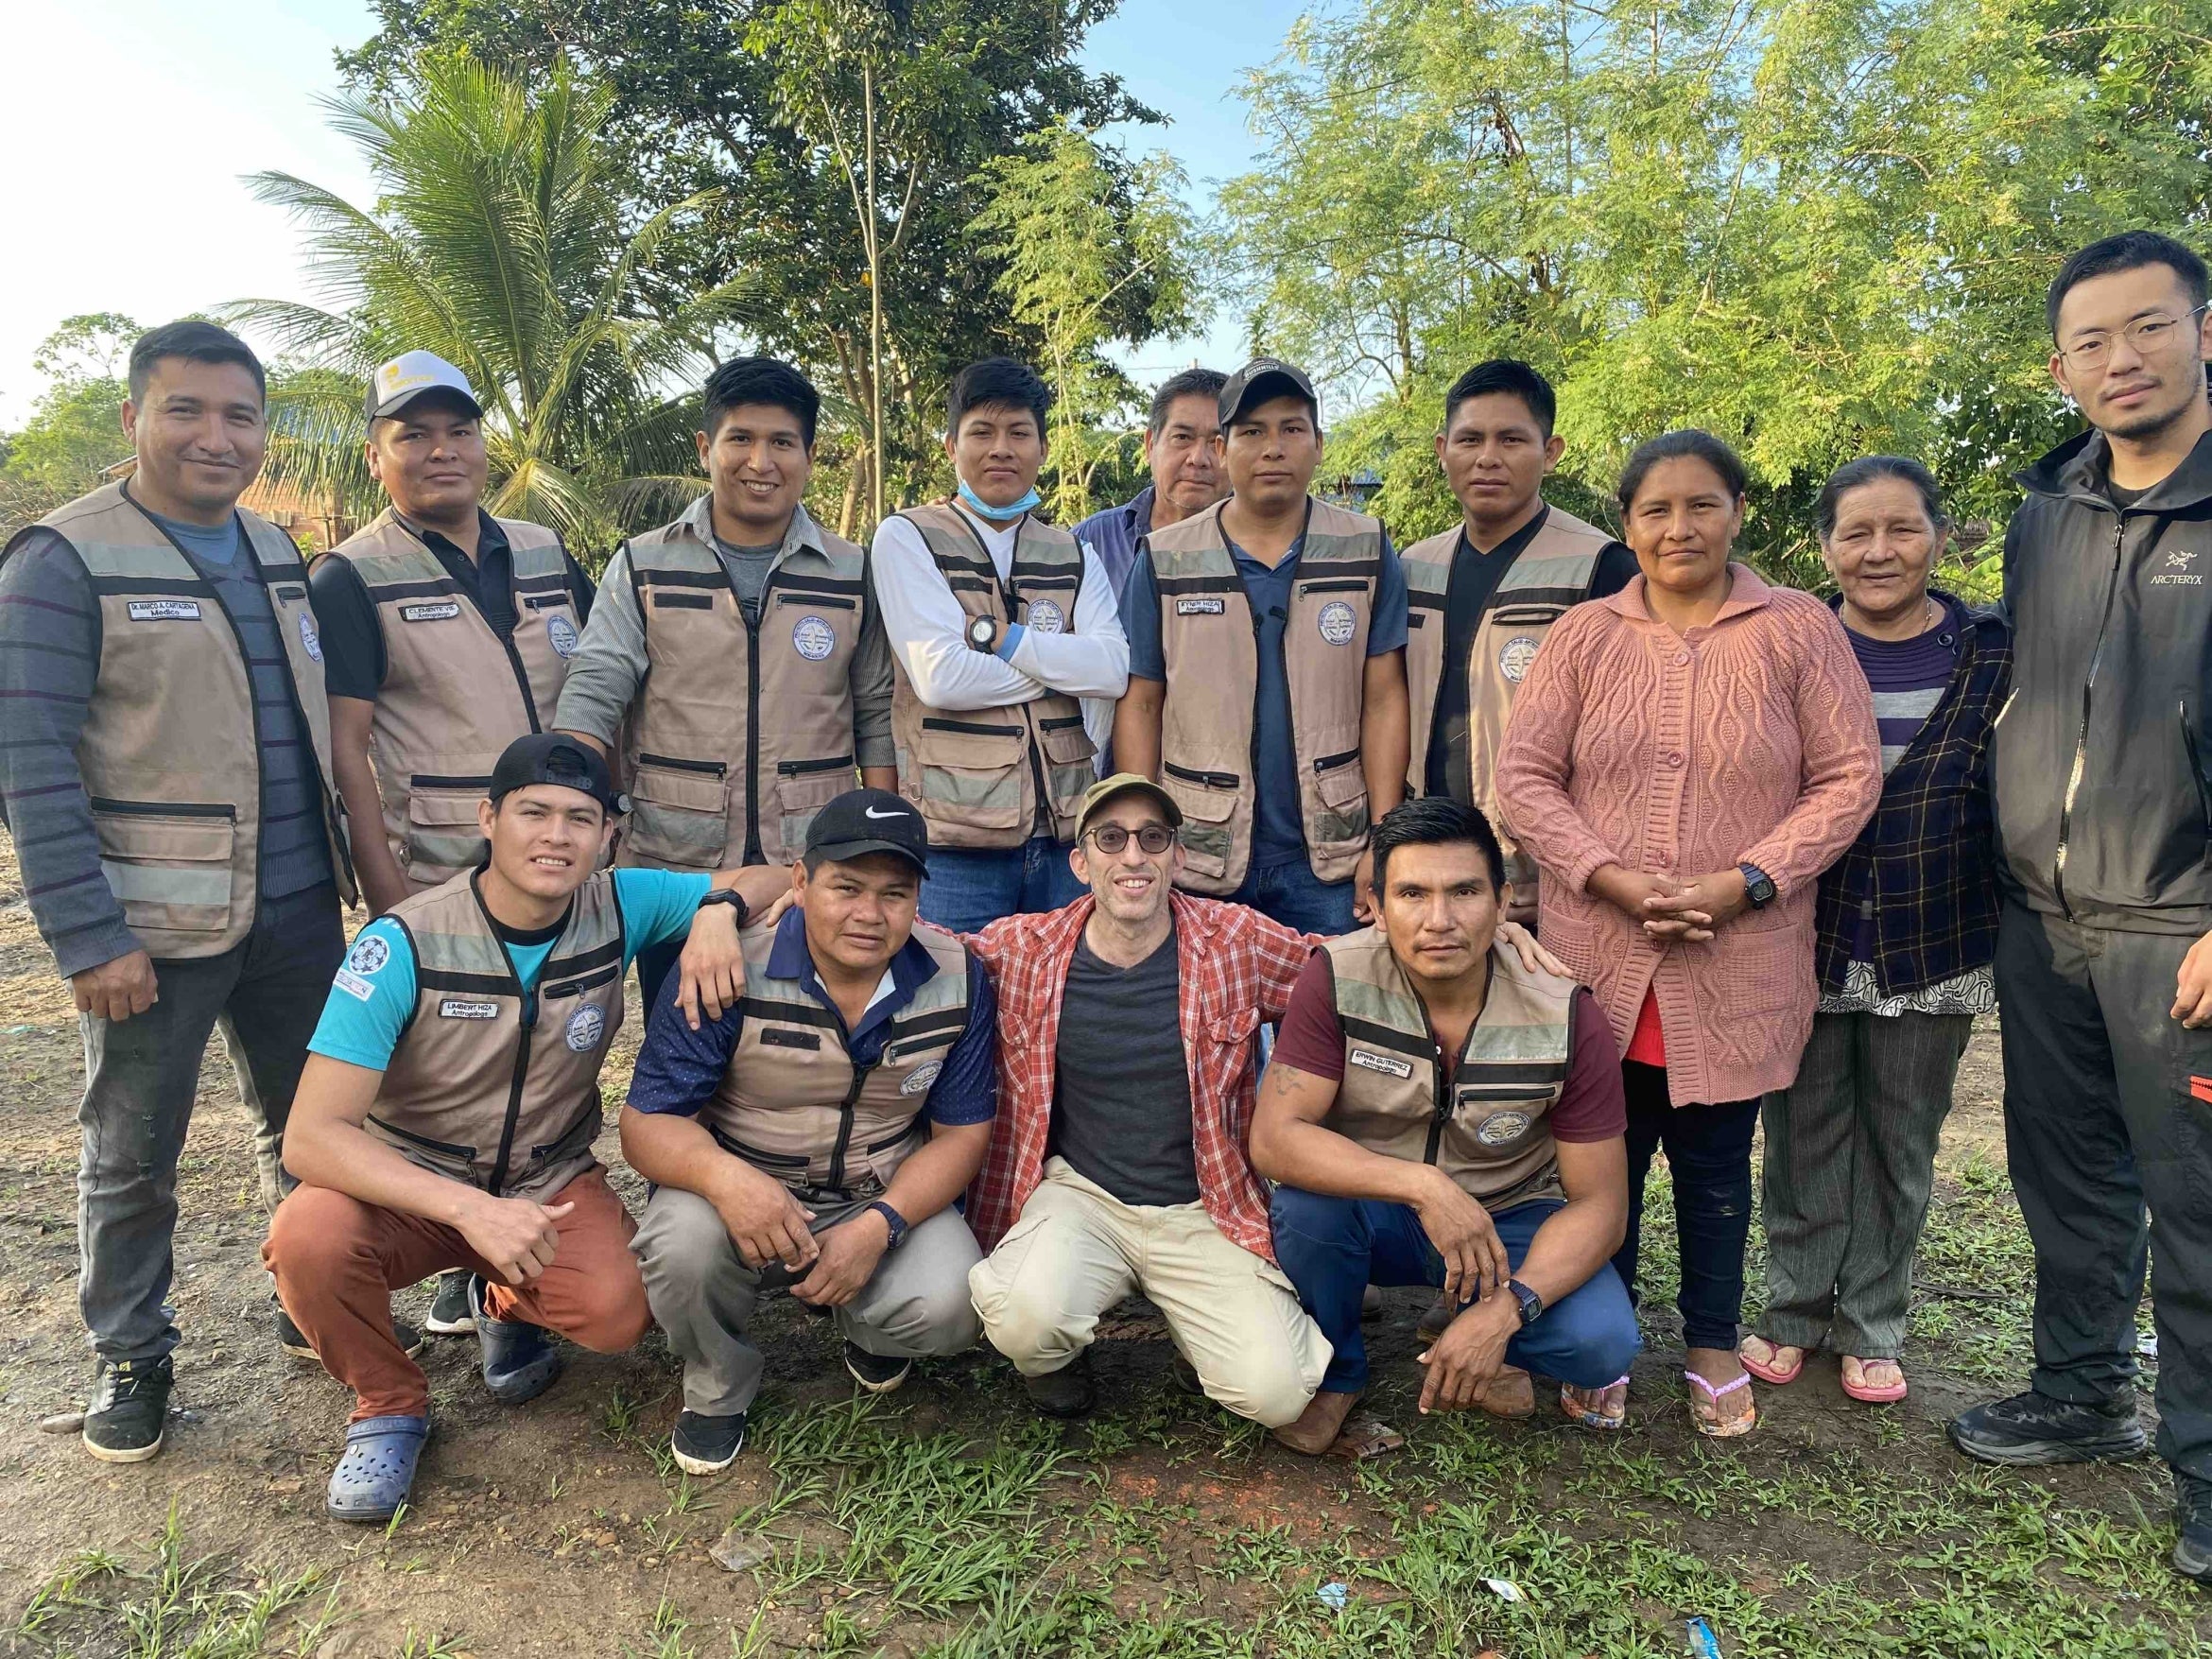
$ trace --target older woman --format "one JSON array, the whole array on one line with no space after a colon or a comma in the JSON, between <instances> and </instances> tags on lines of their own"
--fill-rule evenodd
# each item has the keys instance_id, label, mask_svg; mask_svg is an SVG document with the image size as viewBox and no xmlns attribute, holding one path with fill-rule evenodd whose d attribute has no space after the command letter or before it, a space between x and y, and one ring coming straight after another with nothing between
<instances>
[{"instance_id":1,"label":"older woman","mask_svg":"<svg viewBox=\"0 0 2212 1659\"><path fill-rule=\"evenodd\" d=\"M1762 1334L1744 1338L1740 1355L1753 1374L1786 1385L1825 1337L1840 1352L1842 1389L1864 1402L1895 1401L1908 1391L1898 1357L1906 1332L1910 1266L1928 1203L1937 1142L1974 1016L1996 1006L1991 976L1997 911L1987 764L1991 730L2009 683L2012 648L2004 622L1928 585L1947 531L1935 481L1916 460L1877 455L1850 462L1828 480L1816 508L1823 557L1841 589L1837 610L1875 700L1886 782L1875 818L1819 885L1817 959L1822 997L1796 1083L1766 1097L1764 1210L1770 1248L1769 1298Z\"/></svg>"},{"instance_id":2,"label":"older woman","mask_svg":"<svg viewBox=\"0 0 2212 1659\"><path fill-rule=\"evenodd\" d=\"M1642 573L1616 596L1574 607L1555 627L1523 681L1495 778L1506 819L1542 869L1541 937L1597 994L1623 1048L1633 1206L1616 1268L1633 1293L1645 1174L1663 1147L1673 1175L1689 1401L1700 1430L1722 1437L1750 1431L1756 1414L1737 1346L1751 1201L1750 1152L1762 1095L1791 1083L1815 1011L1813 884L1861 831L1880 794L1879 753L1871 697L1838 620L1816 597L1769 584L1729 556L1743 519L1744 467L1725 443L1701 431L1674 431L1632 455L1616 488L1625 534ZM1616 1415L1625 1400L1625 1377L1593 1408Z\"/></svg>"}]
</instances>

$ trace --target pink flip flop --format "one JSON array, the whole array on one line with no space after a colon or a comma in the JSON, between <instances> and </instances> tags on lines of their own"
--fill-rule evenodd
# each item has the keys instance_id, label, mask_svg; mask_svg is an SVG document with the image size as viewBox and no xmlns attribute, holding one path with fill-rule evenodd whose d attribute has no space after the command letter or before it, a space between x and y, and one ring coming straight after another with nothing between
<instances>
[{"instance_id":1,"label":"pink flip flop","mask_svg":"<svg viewBox=\"0 0 2212 1659\"><path fill-rule=\"evenodd\" d=\"M1690 1398L1693 1423L1699 1433L1711 1438L1732 1438L1750 1433L1757 1425L1757 1408L1749 1389L1750 1378L1748 1374L1718 1386L1695 1373L1685 1370L1684 1375L1692 1388Z\"/></svg>"},{"instance_id":2,"label":"pink flip flop","mask_svg":"<svg viewBox=\"0 0 2212 1659\"><path fill-rule=\"evenodd\" d=\"M1800 1376L1806 1356L1806 1350L1789 1345L1776 1344L1762 1337L1751 1335L1744 1338L1738 1348L1738 1358L1750 1374L1771 1386L1787 1386ZM1794 1352L1797 1357L1795 1363L1786 1367L1775 1363L1775 1359L1784 1352ZM1766 1358L1759 1358L1752 1349L1754 1343L1765 1351Z\"/></svg>"},{"instance_id":3,"label":"pink flip flop","mask_svg":"<svg viewBox=\"0 0 2212 1659\"><path fill-rule=\"evenodd\" d=\"M1869 1404L1892 1403L1906 1397L1909 1388L1899 1362L1893 1358L1862 1359L1855 1356L1844 1356L1841 1360L1840 1383L1844 1392L1853 1399ZM1899 1381L1892 1385L1871 1386L1864 1381L1867 1366L1875 1364L1887 1364L1897 1369ZM1850 1367L1858 1367L1860 1380L1854 1384Z\"/></svg>"}]
</instances>

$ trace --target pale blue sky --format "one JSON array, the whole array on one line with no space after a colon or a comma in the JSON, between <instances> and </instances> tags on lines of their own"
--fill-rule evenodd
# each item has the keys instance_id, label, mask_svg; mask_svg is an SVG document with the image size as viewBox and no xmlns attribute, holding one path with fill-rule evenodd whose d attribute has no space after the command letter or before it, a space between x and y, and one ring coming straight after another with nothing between
<instances>
[{"instance_id":1,"label":"pale blue sky","mask_svg":"<svg viewBox=\"0 0 2212 1659\"><path fill-rule=\"evenodd\" d=\"M10 68L7 128L17 158L0 184L0 221L31 232L0 268L0 427L19 422L41 386L28 362L36 344L67 314L113 309L149 323L240 296L308 297L287 219L251 199L241 176L261 169L287 170L362 199L367 185L348 146L324 129L316 97L334 89L333 48L356 44L372 26L359 0L235 0L214 9L164 0L78 0L16 10L5 35ZM1201 202L1215 181L1243 169L1252 151L1233 90L1243 70L1270 60L1303 5L1278 0L1197 7L1186 0L1127 0L1120 12L1093 34L1088 60L1122 75L1137 96L1174 118L1172 127L1131 133L1137 149L1169 148L1182 162ZM1235 319L1222 316L1203 340L1157 342L1132 358L1146 381L1201 355L1224 368L1243 345Z\"/></svg>"}]
</instances>

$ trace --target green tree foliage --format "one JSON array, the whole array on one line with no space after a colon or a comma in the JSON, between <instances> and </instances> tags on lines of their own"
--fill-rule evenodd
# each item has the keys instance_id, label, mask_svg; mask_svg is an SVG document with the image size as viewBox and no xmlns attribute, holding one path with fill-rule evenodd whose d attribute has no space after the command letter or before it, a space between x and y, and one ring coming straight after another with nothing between
<instances>
[{"instance_id":1,"label":"green tree foliage","mask_svg":"<svg viewBox=\"0 0 2212 1659\"><path fill-rule=\"evenodd\" d=\"M119 411L128 390L124 375L130 344L142 330L130 319L115 313L92 313L66 318L35 352L31 364L48 382L22 429L0 438L0 538L97 486L103 469L131 454L120 425Z\"/></svg>"},{"instance_id":2,"label":"green tree foliage","mask_svg":"<svg viewBox=\"0 0 2212 1659\"><path fill-rule=\"evenodd\" d=\"M459 54L427 62L411 94L389 101L361 95L330 103L334 126L359 145L380 193L369 209L285 173L258 174L251 182L260 199L289 210L308 230L312 274L332 307L241 300L227 312L324 372L297 376L272 391L269 477L311 491L334 488L357 510L375 503L361 457L361 389L372 365L408 349L430 350L463 369L486 406L494 511L555 526L579 552L605 552L628 524L655 517L696 489L689 446L695 389L719 335L746 316L752 288L736 274L692 292L672 279L665 260L670 234L715 199L700 192L627 222L618 187L626 176L609 128L613 96L556 64L533 88Z\"/></svg>"},{"instance_id":3,"label":"green tree foliage","mask_svg":"<svg viewBox=\"0 0 2212 1659\"><path fill-rule=\"evenodd\" d=\"M1127 425L1139 400L1138 390L1103 350L1117 339L1134 345L1155 337L1193 333L1202 314L1192 260L1197 230L1180 194L1184 176L1168 156L1155 154L1134 164L1064 122L1033 136L1014 154L991 161L979 180L986 204L971 225L979 246L998 266L997 288L1014 321L1033 332L1041 346L1042 366L1057 394L1050 425L1051 510L1070 524L1091 510L1094 476L1122 447L1115 424Z\"/></svg>"},{"instance_id":4,"label":"green tree foliage","mask_svg":"<svg viewBox=\"0 0 2212 1659\"><path fill-rule=\"evenodd\" d=\"M441 54L461 47L522 74L542 74L565 56L611 93L610 127L624 167L614 185L626 215L703 189L724 191L711 210L672 232L655 294L680 295L745 269L756 284L759 305L744 335L752 346L799 363L823 390L829 425L822 461L847 482L839 527L852 533L873 513L870 463L880 431L885 501L909 500L942 484L941 408L949 375L963 363L995 352L1041 354L1038 332L1012 320L998 285L1001 268L968 234L981 169L1064 118L1084 129L1160 117L1077 61L1088 31L1118 0L377 0L378 33L340 64L362 91L406 92ZM1128 317L1115 316L1109 337L1132 337Z\"/></svg>"},{"instance_id":5,"label":"green tree foliage","mask_svg":"<svg viewBox=\"0 0 2212 1659\"><path fill-rule=\"evenodd\" d=\"M2117 228L2154 224L2204 244L2212 122L2212 0L1653 0L1641 4L1368 0L1354 16L1299 24L1279 58L1246 84L1263 164L1223 189L1219 254L1235 265L1254 338L1311 364L1362 408L1332 433L1332 465L1374 464L1385 479L1381 507L1405 536L1438 529L1457 516L1429 453L1445 387L1467 364L1496 354L1530 358L1560 386L1568 492L1597 498L1633 442L1672 425L1702 424L1740 443L1757 479L1746 546L1786 579L1815 579L1809 505L1832 467L1870 449L1919 454L1939 471L1960 518L2000 518L2016 493L2005 475L2072 427L2046 375L2042 291L2067 251Z\"/></svg>"}]
</instances>

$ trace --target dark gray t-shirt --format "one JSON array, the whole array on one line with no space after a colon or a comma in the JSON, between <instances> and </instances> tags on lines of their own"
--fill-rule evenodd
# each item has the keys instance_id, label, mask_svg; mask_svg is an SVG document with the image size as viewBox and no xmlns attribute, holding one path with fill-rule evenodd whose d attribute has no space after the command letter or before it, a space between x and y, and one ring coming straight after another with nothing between
<instances>
[{"instance_id":1,"label":"dark gray t-shirt","mask_svg":"<svg viewBox=\"0 0 2212 1659\"><path fill-rule=\"evenodd\" d=\"M749 623L757 626L766 585L772 563L782 545L781 542L759 547L733 544L716 537L715 546Z\"/></svg>"},{"instance_id":2,"label":"dark gray t-shirt","mask_svg":"<svg viewBox=\"0 0 2212 1659\"><path fill-rule=\"evenodd\" d=\"M1187 1063L1179 1019L1179 978L1176 942L1172 933L1149 958L1129 970L1110 966L1079 941L1065 984L1057 1048L1057 1079L1047 1151L1064 1157L1074 1169L1127 1204L1158 1206L1195 1203L1201 1197L1195 1166Z\"/></svg>"}]
</instances>

